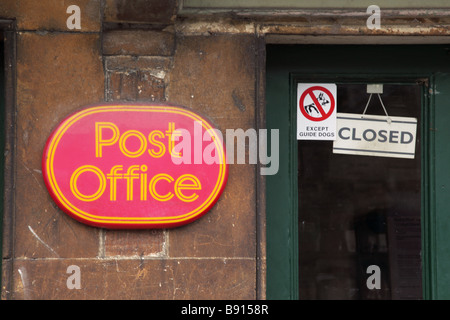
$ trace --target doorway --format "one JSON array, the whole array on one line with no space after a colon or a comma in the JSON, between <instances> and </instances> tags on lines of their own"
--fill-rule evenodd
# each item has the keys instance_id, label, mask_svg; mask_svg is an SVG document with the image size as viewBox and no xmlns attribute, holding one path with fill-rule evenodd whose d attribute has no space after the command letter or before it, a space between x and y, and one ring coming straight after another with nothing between
<instances>
[{"instance_id":1,"label":"doorway","mask_svg":"<svg viewBox=\"0 0 450 320\"><path fill-rule=\"evenodd\" d=\"M333 153L333 141L298 140L298 201L299 299L422 299L421 222L421 168L420 131L415 140L415 156L411 159L393 157L384 153L372 155L345 154ZM420 120L423 84L384 84L381 96L387 112L391 115L406 117ZM362 114L367 103L367 114L384 116L384 110L378 99L372 99L368 102L367 84L337 83L338 113ZM379 138L372 135L375 131L371 129L365 136L360 132L340 133L345 139L389 141L388 133L381 131ZM392 138L392 144L401 142L396 133Z\"/></svg>"},{"instance_id":2,"label":"doorway","mask_svg":"<svg viewBox=\"0 0 450 320\"><path fill-rule=\"evenodd\" d=\"M267 299L450 299L449 259L447 245L450 241L450 224L448 195L450 186L450 127L447 123L450 119L450 63L449 47L442 45L266 45L266 129L279 129L280 168L277 174L266 178L267 286ZM332 83L337 85L337 112L362 114L368 98L366 87L370 83L383 83L382 99L390 116L415 117L418 121L414 159L410 159L342 154L333 154L333 142L296 140L297 83ZM368 107L368 113L383 115L384 111L375 98Z\"/></svg>"}]
</instances>

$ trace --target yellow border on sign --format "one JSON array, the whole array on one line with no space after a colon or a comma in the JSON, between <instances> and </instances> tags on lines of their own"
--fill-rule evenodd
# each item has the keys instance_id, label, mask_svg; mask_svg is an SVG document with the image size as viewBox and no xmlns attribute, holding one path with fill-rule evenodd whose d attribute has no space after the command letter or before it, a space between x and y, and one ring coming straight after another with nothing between
<instances>
[{"instance_id":1,"label":"yellow border on sign","mask_svg":"<svg viewBox=\"0 0 450 320\"><path fill-rule=\"evenodd\" d=\"M71 126L85 117L96 113L129 111L138 112L155 112L180 114L188 117L196 121L201 121L202 125L205 130L213 129L207 121L194 113L178 107L162 106L117 105L105 106L92 107L75 114L67 119L56 131L52 137L50 143L47 147L46 157L46 168L49 184L55 196L62 205L73 214L84 220L98 223L119 224L170 224L179 223L190 219L204 212L203 210L212 204L220 192L226 177L226 159L221 139L216 135L214 130L209 131L213 135L216 148L222 161L220 164L219 174L213 190L207 199L199 206L195 209L185 214L175 216L158 218L152 217L141 218L137 217L111 217L94 215L86 212L80 209L67 200L57 183L53 168L55 153L59 143L64 134Z\"/></svg>"}]
</instances>

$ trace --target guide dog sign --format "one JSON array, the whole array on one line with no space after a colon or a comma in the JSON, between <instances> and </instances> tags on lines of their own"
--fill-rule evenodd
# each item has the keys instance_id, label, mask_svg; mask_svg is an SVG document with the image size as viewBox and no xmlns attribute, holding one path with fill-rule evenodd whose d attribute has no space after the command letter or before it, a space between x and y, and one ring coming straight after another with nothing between
<instances>
[{"instance_id":1,"label":"guide dog sign","mask_svg":"<svg viewBox=\"0 0 450 320\"><path fill-rule=\"evenodd\" d=\"M335 140L337 99L336 92L336 84L307 84L299 83L297 89L297 140Z\"/></svg>"}]
</instances>

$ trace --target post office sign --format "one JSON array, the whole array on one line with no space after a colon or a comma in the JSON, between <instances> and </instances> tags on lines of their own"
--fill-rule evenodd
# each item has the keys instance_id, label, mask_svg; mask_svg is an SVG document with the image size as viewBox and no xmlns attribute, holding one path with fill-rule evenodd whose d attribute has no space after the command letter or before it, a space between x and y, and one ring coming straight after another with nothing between
<instances>
[{"instance_id":1,"label":"post office sign","mask_svg":"<svg viewBox=\"0 0 450 320\"><path fill-rule=\"evenodd\" d=\"M216 202L225 188L228 172L224 145L220 135L210 122L196 113L178 106L147 104L107 104L87 107L69 116L58 125L49 138L45 147L42 163L44 180L51 196L61 209L74 218L89 225L108 228L166 228L175 227L189 223L204 215Z\"/></svg>"}]
</instances>

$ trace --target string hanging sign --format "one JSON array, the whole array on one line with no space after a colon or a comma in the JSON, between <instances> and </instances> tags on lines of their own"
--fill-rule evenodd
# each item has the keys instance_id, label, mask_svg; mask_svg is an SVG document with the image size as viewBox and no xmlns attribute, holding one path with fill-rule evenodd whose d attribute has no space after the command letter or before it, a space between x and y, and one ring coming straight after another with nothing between
<instances>
[{"instance_id":1,"label":"string hanging sign","mask_svg":"<svg viewBox=\"0 0 450 320\"><path fill-rule=\"evenodd\" d=\"M416 134L417 128L417 118L390 116L381 98L382 90L382 85L368 85L369 99L362 114L341 113L337 113L337 132L336 139L333 144L333 153L383 157L406 158L413 159L415 156ZM386 116L372 115L366 114L367 109L373 94L377 95Z\"/></svg>"}]
</instances>

